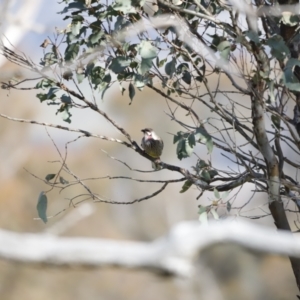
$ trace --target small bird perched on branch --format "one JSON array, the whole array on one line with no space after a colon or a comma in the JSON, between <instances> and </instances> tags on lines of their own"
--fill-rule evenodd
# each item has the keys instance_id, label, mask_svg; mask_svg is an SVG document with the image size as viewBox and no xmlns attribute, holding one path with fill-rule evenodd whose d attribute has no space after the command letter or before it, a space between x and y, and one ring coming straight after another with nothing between
<instances>
[{"instance_id":1,"label":"small bird perched on branch","mask_svg":"<svg viewBox=\"0 0 300 300\"><path fill-rule=\"evenodd\" d=\"M150 128L146 128L141 130L144 134L143 139L142 137L141 145L145 152L145 153L154 158L155 158L159 159L162 153L164 145L163 140ZM158 165L154 163L152 163L152 165L155 170L159 170L160 169Z\"/></svg>"}]
</instances>

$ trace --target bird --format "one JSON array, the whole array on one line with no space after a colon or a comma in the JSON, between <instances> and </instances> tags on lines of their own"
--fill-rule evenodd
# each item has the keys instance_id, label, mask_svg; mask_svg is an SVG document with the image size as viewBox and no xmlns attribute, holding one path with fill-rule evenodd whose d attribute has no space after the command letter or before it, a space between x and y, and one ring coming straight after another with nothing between
<instances>
[{"instance_id":1,"label":"bird","mask_svg":"<svg viewBox=\"0 0 300 300\"><path fill-rule=\"evenodd\" d=\"M150 128L146 128L141 130L144 134L143 139L142 137L141 145L145 152L145 153L151 157L159 160L162 153L164 145L163 140ZM157 164L153 163L152 162L152 166L155 170L159 170L160 168Z\"/></svg>"}]
</instances>

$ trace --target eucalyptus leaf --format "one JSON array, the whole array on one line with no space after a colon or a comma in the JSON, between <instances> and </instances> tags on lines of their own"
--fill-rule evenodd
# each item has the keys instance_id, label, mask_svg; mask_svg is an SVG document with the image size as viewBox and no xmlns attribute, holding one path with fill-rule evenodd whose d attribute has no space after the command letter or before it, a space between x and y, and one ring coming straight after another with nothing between
<instances>
[{"instance_id":1,"label":"eucalyptus leaf","mask_svg":"<svg viewBox=\"0 0 300 300\"><path fill-rule=\"evenodd\" d=\"M165 64L165 71L167 75L171 78L172 78L174 73L175 73L176 69L176 60L175 58L171 58L173 59L169 62Z\"/></svg>"},{"instance_id":2,"label":"eucalyptus leaf","mask_svg":"<svg viewBox=\"0 0 300 300\"><path fill-rule=\"evenodd\" d=\"M183 183L185 184L183 185L181 190L180 193L183 193L187 191L193 184L193 182L189 180L187 180Z\"/></svg>"},{"instance_id":3,"label":"eucalyptus leaf","mask_svg":"<svg viewBox=\"0 0 300 300\"><path fill-rule=\"evenodd\" d=\"M69 110L69 106L66 106L64 110L62 111L61 116L62 120L68 123L71 123L71 117L72 115Z\"/></svg>"},{"instance_id":4,"label":"eucalyptus leaf","mask_svg":"<svg viewBox=\"0 0 300 300\"><path fill-rule=\"evenodd\" d=\"M65 185L66 184L70 183L61 176L59 178L60 183Z\"/></svg>"},{"instance_id":5,"label":"eucalyptus leaf","mask_svg":"<svg viewBox=\"0 0 300 300\"><path fill-rule=\"evenodd\" d=\"M199 215L199 220L201 224L206 225L208 224L208 215L206 211L205 211L200 214Z\"/></svg>"},{"instance_id":6,"label":"eucalyptus leaf","mask_svg":"<svg viewBox=\"0 0 300 300\"><path fill-rule=\"evenodd\" d=\"M143 58L140 64L138 69L140 74L143 75L151 69L152 65L152 59L145 59Z\"/></svg>"},{"instance_id":7,"label":"eucalyptus leaf","mask_svg":"<svg viewBox=\"0 0 300 300\"><path fill-rule=\"evenodd\" d=\"M36 206L39 218L45 223L47 223L47 203L47 196L43 193L45 192L41 192L38 198L37 206Z\"/></svg>"},{"instance_id":8,"label":"eucalyptus leaf","mask_svg":"<svg viewBox=\"0 0 300 300\"><path fill-rule=\"evenodd\" d=\"M78 43L74 43L69 45L68 45L65 51L65 55L64 57L65 61L70 61L74 60L77 56L79 52L79 50L80 48Z\"/></svg>"},{"instance_id":9,"label":"eucalyptus leaf","mask_svg":"<svg viewBox=\"0 0 300 300\"><path fill-rule=\"evenodd\" d=\"M116 22L114 26L114 30L117 31L121 30L130 25L131 24L127 19L120 15L117 18Z\"/></svg>"},{"instance_id":10,"label":"eucalyptus leaf","mask_svg":"<svg viewBox=\"0 0 300 300\"><path fill-rule=\"evenodd\" d=\"M300 92L300 83L296 76L294 74L294 70L295 66L296 66L300 67L300 61L296 59L292 58L290 58L287 62L283 72L283 77L282 77L284 85L289 89L293 91L297 91Z\"/></svg>"},{"instance_id":11,"label":"eucalyptus leaf","mask_svg":"<svg viewBox=\"0 0 300 300\"><path fill-rule=\"evenodd\" d=\"M186 83L190 85L191 83L191 76L190 72L186 71L184 71L182 78L182 80Z\"/></svg>"},{"instance_id":12,"label":"eucalyptus leaf","mask_svg":"<svg viewBox=\"0 0 300 300\"><path fill-rule=\"evenodd\" d=\"M81 26L82 24L82 22L78 21L73 21L71 24L71 30L73 35L75 36L79 35Z\"/></svg>"},{"instance_id":13,"label":"eucalyptus leaf","mask_svg":"<svg viewBox=\"0 0 300 300\"><path fill-rule=\"evenodd\" d=\"M56 174L48 174L47 176L46 174L45 180L48 181L53 180L51 179L55 178Z\"/></svg>"},{"instance_id":14,"label":"eucalyptus leaf","mask_svg":"<svg viewBox=\"0 0 300 300\"><path fill-rule=\"evenodd\" d=\"M280 117L276 115L272 115L271 118L273 125L277 128L275 129L279 129L281 128L280 123L281 125L281 119Z\"/></svg>"},{"instance_id":15,"label":"eucalyptus leaf","mask_svg":"<svg viewBox=\"0 0 300 300\"><path fill-rule=\"evenodd\" d=\"M177 155L178 159L182 160L182 158L186 158L191 156L193 152L193 148L190 145L188 141L188 139L184 138L179 141L177 145Z\"/></svg>"},{"instance_id":16,"label":"eucalyptus leaf","mask_svg":"<svg viewBox=\"0 0 300 300\"><path fill-rule=\"evenodd\" d=\"M139 45L138 43L137 50L138 52L143 59L151 59L151 60L157 57L157 48L152 45L151 42L143 40Z\"/></svg>"},{"instance_id":17,"label":"eucalyptus leaf","mask_svg":"<svg viewBox=\"0 0 300 300\"><path fill-rule=\"evenodd\" d=\"M214 208L211 208L210 213L213 215L214 219L218 220L219 219L219 215L218 214Z\"/></svg>"},{"instance_id":18,"label":"eucalyptus leaf","mask_svg":"<svg viewBox=\"0 0 300 300\"><path fill-rule=\"evenodd\" d=\"M213 142L212 138L208 133L204 127L199 127L196 129L195 136L196 140L199 141L203 143L205 143L209 153L212 153L213 147Z\"/></svg>"},{"instance_id":19,"label":"eucalyptus leaf","mask_svg":"<svg viewBox=\"0 0 300 300\"><path fill-rule=\"evenodd\" d=\"M113 7L114 10L119 11L120 11L125 14L131 13L135 13L137 12L134 6L132 6L132 1L130 0L116 0L112 7Z\"/></svg>"},{"instance_id":20,"label":"eucalyptus leaf","mask_svg":"<svg viewBox=\"0 0 300 300\"><path fill-rule=\"evenodd\" d=\"M129 85L129 96L131 100L131 103L135 95L135 89L133 84L131 82Z\"/></svg>"},{"instance_id":21,"label":"eucalyptus leaf","mask_svg":"<svg viewBox=\"0 0 300 300\"><path fill-rule=\"evenodd\" d=\"M220 199L220 195L218 190L215 188L214 191L214 195L216 199Z\"/></svg>"},{"instance_id":22,"label":"eucalyptus leaf","mask_svg":"<svg viewBox=\"0 0 300 300\"><path fill-rule=\"evenodd\" d=\"M204 170L201 171L200 175L204 180L204 181L209 183L211 181L211 177L209 172L208 171L204 169Z\"/></svg>"},{"instance_id":23,"label":"eucalyptus leaf","mask_svg":"<svg viewBox=\"0 0 300 300\"><path fill-rule=\"evenodd\" d=\"M229 213L231 210L231 203L228 201L226 204L226 208Z\"/></svg>"},{"instance_id":24,"label":"eucalyptus leaf","mask_svg":"<svg viewBox=\"0 0 300 300\"><path fill-rule=\"evenodd\" d=\"M214 178L217 174L218 176L218 172L216 170L212 169L210 170L208 170L208 172L211 178Z\"/></svg>"},{"instance_id":25,"label":"eucalyptus leaf","mask_svg":"<svg viewBox=\"0 0 300 300\"><path fill-rule=\"evenodd\" d=\"M117 57L112 59L111 63L109 67L113 72L117 74L122 72L130 65L131 61L131 59L129 59L123 56L119 56Z\"/></svg>"},{"instance_id":26,"label":"eucalyptus leaf","mask_svg":"<svg viewBox=\"0 0 300 300\"><path fill-rule=\"evenodd\" d=\"M293 14L292 12L285 11L283 12L282 13L282 17L280 21L284 24L291 27L296 26L298 23L299 25L299 18L298 16Z\"/></svg>"},{"instance_id":27,"label":"eucalyptus leaf","mask_svg":"<svg viewBox=\"0 0 300 300\"><path fill-rule=\"evenodd\" d=\"M228 41L223 41L219 44L218 44L217 48L220 53L220 55L224 60L228 60L229 58L230 51L231 45L232 44Z\"/></svg>"},{"instance_id":28,"label":"eucalyptus leaf","mask_svg":"<svg viewBox=\"0 0 300 300\"><path fill-rule=\"evenodd\" d=\"M266 43L271 49L271 54L277 59L282 60L289 56L290 55L290 51L288 47L283 39L280 35L274 35L267 40Z\"/></svg>"},{"instance_id":29,"label":"eucalyptus leaf","mask_svg":"<svg viewBox=\"0 0 300 300\"><path fill-rule=\"evenodd\" d=\"M142 90L143 89L145 85L144 78L141 74L134 74L133 79L134 79L134 83L135 87L139 89L140 90Z\"/></svg>"},{"instance_id":30,"label":"eucalyptus leaf","mask_svg":"<svg viewBox=\"0 0 300 300\"><path fill-rule=\"evenodd\" d=\"M256 32L252 30L248 31L247 31L245 35L252 41L256 44L259 44L260 43L260 39L257 32Z\"/></svg>"},{"instance_id":31,"label":"eucalyptus leaf","mask_svg":"<svg viewBox=\"0 0 300 300\"><path fill-rule=\"evenodd\" d=\"M64 93L61 97L61 100L62 102L67 104L71 104L72 100L71 97L65 94Z\"/></svg>"}]
</instances>

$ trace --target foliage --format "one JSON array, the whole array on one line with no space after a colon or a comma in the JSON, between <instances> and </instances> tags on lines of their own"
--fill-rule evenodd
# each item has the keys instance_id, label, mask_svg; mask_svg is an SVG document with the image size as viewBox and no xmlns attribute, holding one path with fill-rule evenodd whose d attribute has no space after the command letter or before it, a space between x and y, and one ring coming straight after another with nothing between
<instances>
[{"instance_id":1,"label":"foliage","mask_svg":"<svg viewBox=\"0 0 300 300\"><path fill-rule=\"evenodd\" d=\"M135 101L136 92L149 88L165 98L167 102L176 106L176 110L170 109L170 115L183 129L173 135L179 161L197 155L199 160L190 170L159 161L154 162L163 169L182 174L177 181L165 180L161 188L152 194L132 202L142 201L155 196L174 182L185 181L180 192L185 193L193 186L199 190L198 200L205 192L214 192L215 199L210 206L200 205L200 217L204 220L209 214L218 219L218 208L226 207L228 214L237 209L240 216L250 200L243 206L233 208L233 204L239 190L247 182L255 187L254 193L261 192L268 194L269 211L253 217L258 218L271 214L279 228L289 228L283 204L291 201L295 212L299 211L299 185L294 177L300 166L297 161L283 153L290 150L298 156L300 148L298 140L300 116L300 64L297 51L300 38L296 27L298 17L291 14L256 13L255 9L262 6L269 7L269 2L254 1L251 6L241 2L237 10L219 0L205 1L157 1L157 5L143 0L113 1L107 4L101 1L63 0L60 15L70 23L64 30L58 30L53 40L47 40L40 46L45 50L39 66L34 65L27 57L17 54L2 45L2 52L9 60L28 68L39 74L42 79L33 87L38 90L36 96L42 104L55 105L64 122L72 123L72 112L77 109L90 109L101 115L123 134L124 140L117 140L103 135L99 136L81 129L72 130L87 136L93 136L113 142L132 149L139 155L151 160L131 137L125 128L120 127L115 119L101 109L101 105L84 94L82 87L88 83L93 93L99 93L104 100L106 91L114 85L119 85L121 94L126 92L131 104ZM53 188L66 188L70 182L61 177L60 172L72 173L62 160L62 167L57 174L49 174L44 181ZM214 159L214 151L219 151L233 167L220 171ZM76 176L75 181L85 187L90 198L103 201ZM197 146L204 144L211 160L201 159ZM4 89L21 88L23 82L3 83ZM200 119L199 106L208 111L206 119ZM40 217L45 221L45 204L39 210ZM185 113L189 120L178 117L177 110ZM221 88L220 81L229 81L227 88ZM71 130L69 127L56 126L63 130ZM226 197L221 196L220 192L227 192ZM38 201L45 203L41 195ZM229 193L231 198L225 200Z\"/></svg>"}]
</instances>

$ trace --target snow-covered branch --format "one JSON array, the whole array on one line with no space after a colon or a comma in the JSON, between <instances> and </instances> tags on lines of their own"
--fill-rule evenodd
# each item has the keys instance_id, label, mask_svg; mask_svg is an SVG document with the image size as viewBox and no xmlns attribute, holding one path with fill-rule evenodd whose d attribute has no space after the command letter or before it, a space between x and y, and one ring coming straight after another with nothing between
<instances>
[{"instance_id":1,"label":"snow-covered branch","mask_svg":"<svg viewBox=\"0 0 300 300\"><path fill-rule=\"evenodd\" d=\"M244 222L225 221L213 222L206 226L200 225L197 221L179 223L167 235L149 243L145 242L120 241L104 239L77 237L79 238L60 237L48 234L17 233L5 230L0 230L0 258L13 261L27 263L35 263L53 265L78 265L86 267L109 266L115 266L129 268L140 268L153 271L166 272L176 276L192 277L194 273L194 260L201 250L213 244L229 242L235 243L254 250L291 256L300 258L300 238L284 231L277 231L273 229Z\"/></svg>"}]
</instances>

